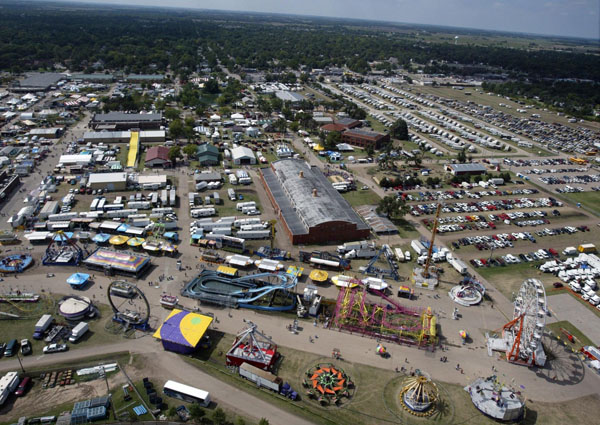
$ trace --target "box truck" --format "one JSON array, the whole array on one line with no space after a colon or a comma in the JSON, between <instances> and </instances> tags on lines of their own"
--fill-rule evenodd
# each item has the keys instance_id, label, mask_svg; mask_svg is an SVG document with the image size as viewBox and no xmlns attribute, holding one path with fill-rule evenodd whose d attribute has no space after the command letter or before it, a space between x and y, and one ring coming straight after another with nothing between
<instances>
[{"instance_id":1,"label":"box truck","mask_svg":"<svg viewBox=\"0 0 600 425\"><path fill-rule=\"evenodd\" d=\"M69 342L74 343L80 339L89 329L89 327L88 323L84 322L79 322L72 330L69 338Z\"/></svg>"},{"instance_id":2,"label":"box truck","mask_svg":"<svg viewBox=\"0 0 600 425\"><path fill-rule=\"evenodd\" d=\"M34 329L33 338L37 340L42 339L44 333L54 321L53 317L49 314L45 314L40 318L36 324Z\"/></svg>"}]
</instances>

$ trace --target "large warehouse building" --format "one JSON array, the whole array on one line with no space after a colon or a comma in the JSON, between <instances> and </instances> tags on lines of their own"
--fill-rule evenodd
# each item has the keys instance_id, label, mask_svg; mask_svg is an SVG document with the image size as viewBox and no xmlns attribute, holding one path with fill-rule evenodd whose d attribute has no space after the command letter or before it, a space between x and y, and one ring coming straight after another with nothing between
<instances>
[{"instance_id":1,"label":"large warehouse building","mask_svg":"<svg viewBox=\"0 0 600 425\"><path fill-rule=\"evenodd\" d=\"M278 215L293 244L314 244L360 240L368 237L370 233L369 228L341 195L335 190L327 179L317 167L311 166L302 160L292 159L278 160L271 163L271 167L261 169L261 180Z\"/></svg>"},{"instance_id":2,"label":"large warehouse building","mask_svg":"<svg viewBox=\"0 0 600 425\"><path fill-rule=\"evenodd\" d=\"M105 130L112 131L136 129L146 130L149 129L159 129L162 124L163 126L163 118L161 113L141 113L137 114L133 113L115 112L111 112L107 113L99 113L94 115L89 126L97 130Z\"/></svg>"}]
</instances>

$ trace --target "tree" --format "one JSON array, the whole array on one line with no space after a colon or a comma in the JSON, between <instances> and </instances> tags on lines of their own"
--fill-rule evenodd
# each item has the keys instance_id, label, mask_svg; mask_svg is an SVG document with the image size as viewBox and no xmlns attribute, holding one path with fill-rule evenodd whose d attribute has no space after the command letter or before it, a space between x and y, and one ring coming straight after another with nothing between
<instances>
[{"instance_id":1,"label":"tree","mask_svg":"<svg viewBox=\"0 0 600 425\"><path fill-rule=\"evenodd\" d=\"M206 413L199 404L192 404L189 409L190 415L193 420L199 420L205 416Z\"/></svg>"},{"instance_id":2,"label":"tree","mask_svg":"<svg viewBox=\"0 0 600 425\"><path fill-rule=\"evenodd\" d=\"M235 423L235 425L246 425L246 421L241 417L237 417Z\"/></svg>"},{"instance_id":3,"label":"tree","mask_svg":"<svg viewBox=\"0 0 600 425\"><path fill-rule=\"evenodd\" d=\"M172 164L175 165L177 161L177 159L181 157L181 150L179 146L174 146L169 149L168 153L168 157Z\"/></svg>"},{"instance_id":4,"label":"tree","mask_svg":"<svg viewBox=\"0 0 600 425\"><path fill-rule=\"evenodd\" d=\"M261 418L258 424L259 425L270 425L268 420L265 418Z\"/></svg>"},{"instance_id":5,"label":"tree","mask_svg":"<svg viewBox=\"0 0 600 425\"><path fill-rule=\"evenodd\" d=\"M466 163L467 161L467 157L465 151L466 150L460 150L457 154L457 159L458 163Z\"/></svg>"},{"instance_id":6,"label":"tree","mask_svg":"<svg viewBox=\"0 0 600 425\"><path fill-rule=\"evenodd\" d=\"M386 217L391 218L401 218L407 213L409 208L406 204L405 200L396 196L388 195L381 199L375 211L379 214L385 214Z\"/></svg>"},{"instance_id":7,"label":"tree","mask_svg":"<svg viewBox=\"0 0 600 425\"><path fill-rule=\"evenodd\" d=\"M166 119L167 118L169 120L174 120L179 118L180 116L180 112L178 109L172 108L167 108L164 114Z\"/></svg>"},{"instance_id":8,"label":"tree","mask_svg":"<svg viewBox=\"0 0 600 425\"><path fill-rule=\"evenodd\" d=\"M204 93L211 94L216 94L220 92L219 87L219 85L216 79L212 78L205 83L203 90Z\"/></svg>"},{"instance_id":9,"label":"tree","mask_svg":"<svg viewBox=\"0 0 600 425\"><path fill-rule=\"evenodd\" d=\"M285 133L287 129L287 122L285 119L281 118L280 117L273 125L274 129L275 129L280 132Z\"/></svg>"},{"instance_id":10,"label":"tree","mask_svg":"<svg viewBox=\"0 0 600 425\"><path fill-rule=\"evenodd\" d=\"M298 121L293 121L290 125L290 130L295 133L299 130L300 125Z\"/></svg>"},{"instance_id":11,"label":"tree","mask_svg":"<svg viewBox=\"0 0 600 425\"><path fill-rule=\"evenodd\" d=\"M172 418L177 416L177 411L175 406L171 406L167 413L167 416Z\"/></svg>"},{"instance_id":12,"label":"tree","mask_svg":"<svg viewBox=\"0 0 600 425\"><path fill-rule=\"evenodd\" d=\"M187 156L191 158L191 157L195 157L197 153L197 146L194 144L187 144L183 149L183 153Z\"/></svg>"},{"instance_id":13,"label":"tree","mask_svg":"<svg viewBox=\"0 0 600 425\"><path fill-rule=\"evenodd\" d=\"M218 407L213 413L212 418L215 424L216 425L223 425L226 423L227 419L226 413L224 412L222 408Z\"/></svg>"},{"instance_id":14,"label":"tree","mask_svg":"<svg viewBox=\"0 0 600 425\"><path fill-rule=\"evenodd\" d=\"M368 144L365 149L366 154L370 157L374 157L373 156L375 152L374 148L372 144Z\"/></svg>"},{"instance_id":15,"label":"tree","mask_svg":"<svg viewBox=\"0 0 600 425\"><path fill-rule=\"evenodd\" d=\"M327 150L336 150L337 148L337 144L341 143L341 133L337 131L332 131L327 134L327 135L324 142L324 148Z\"/></svg>"},{"instance_id":16,"label":"tree","mask_svg":"<svg viewBox=\"0 0 600 425\"><path fill-rule=\"evenodd\" d=\"M184 133L184 126L181 120L179 119L175 119L170 123L169 128L169 133L174 139L181 137Z\"/></svg>"},{"instance_id":17,"label":"tree","mask_svg":"<svg viewBox=\"0 0 600 425\"><path fill-rule=\"evenodd\" d=\"M390 132L393 137L400 140L409 140L408 126L405 120L400 117L392 126L390 129Z\"/></svg>"}]
</instances>

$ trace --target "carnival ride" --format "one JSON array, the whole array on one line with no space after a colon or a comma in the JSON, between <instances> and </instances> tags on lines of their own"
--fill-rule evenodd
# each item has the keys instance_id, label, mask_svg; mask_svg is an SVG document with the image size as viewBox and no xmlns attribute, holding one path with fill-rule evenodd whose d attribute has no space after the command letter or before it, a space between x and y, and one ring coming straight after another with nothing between
<instances>
[{"instance_id":1,"label":"carnival ride","mask_svg":"<svg viewBox=\"0 0 600 425\"><path fill-rule=\"evenodd\" d=\"M395 256L389 245L384 244L375 256L371 258L368 264L363 271L365 274L379 276L387 276L397 281L399 280L398 267L395 260ZM385 268L377 267L376 263L382 255L383 255L389 266L389 268Z\"/></svg>"},{"instance_id":2,"label":"carnival ride","mask_svg":"<svg viewBox=\"0 0 600 425\"><path fill-rule=\"evenodd\" d=\"M88 317L94 317L96 313L96 310L89 298L82 296L69 295L62 298L58 303L58 311L66 320L75 321Z\"/></svg>"},{"instance_id":3,"label":"carnival ride","mask_svg":"<svg viewBox=\"0 0 600 425\"><path fill-rule=\"evenodd\" d=\"M344 259L342 256L324 251L313 251L311 252L299 251L299 259L303 262L312 264L319 267L327 267L338 270L342 269L346 270L350 269L350 260Z\"/></svg>"},{"instance_id":4,"label":"carnival ride","mask_svg":"<svg viewBox=\"0 0 600 425\"><path fill-rule=\"evenodd\" d=\"M437 319L430 308L422 309L404 307L380 291L374 290L370 292L381 298L382 303L378 304L368 299L367 289L360 280L355 280L356 286L353 288L349 286L340 290L337 301L331 327L369 337L391 342L433 348L437 342Z\"/></svg>"},{"instance_id":5,"label":"carnival ride","mask_svg":"<svg viewBox=\"0 0 600 425\"><path fill-rule=\"evenodd\" d=\"M340 368L329 363L318 364L306 371L306 379L303 380L303 385L306 389L306 394L309 398L316 399L323 407L332 404L341 405L344 399L349 400L354 393L355 385L348 375Z\"/></svg>"},{"instance_id":6,"label":"carnival ride","mask_svg":"<svg viewBox=\"0 0 600 425\"><path fill-rule=\"evenodd\" d=\"M437 271L432 268L431 264L433 253L435 237L436 237L440 214L442 207L442 203L438 203L434 220L433 226L431 231L432 235L429 243L426 261L424 268L416 267L413 270L411 278L412 282L418 287L433 290L438 284L439 277Z\"/></svg>"},{"instance_id":7,"label":"carnival ride","mask_svg":"<svg viewBox=\"0 0 600 425\"><path fill-rule=\"evenodd\" d=\"M439 392L437 387L430 377L423 372L417 369L414 376L408 378L400 393L400 402L403 408L412 415L423 417L430 416L436 411L435 404L439 398Z\"/></svg>"},{"instance_id":8,"label":"carnival ride","mask_svg":"<svg viewBox=\"0 0 600 425\"><path fill-rule=\"evenodd\" d=\"M107 293L108 301L113 311L113 321L122 324L124 329L127 330L131 328L139 330L148 330L149 326L148 321L150 317L150 305L144 294L138 286L132 283L124 281L114 281L108 286Z\"/></svg>"},{"instance_id":9,"label":"carnival ride","mask_svg":"<svg viewBox=\"0 0 600 425\"><path fill-rule=\"evenodd\" d=\"M309 279L313 282L317 284L323 284L327 282L328 278L328 274L327 272L323 270L314 269L310 272L309 277Z\"/></svg>"},{"instance_id":10,"label":"carnival ride","mask_svg":"<svg viewBox=\"0 0 600 425\"><path fill-rule=\"evenodd\" d=\"M488 354L492 355L492 350L505 351L507 360L511 362L530 365L545 366L546 356L541 341L544 333L546 313L546 293L543 285L538 279L527 279L522 284L514 302L514 308L513 319L502 327L502 338L487 337Z\"/></svg>"},{"instance_id":11,"label":"carnival ride","mask_svg":"<svg viewBox=\"0 0 600 425\"><path fill-rule=\"evenodd\" d=\"M475 407L485 415L499 421L508 422L517 422L522 418L525 410L525 404L524 399L521 394L501 384L496 375L486 378L479 378L469 385L463 388L468 392Z\"/></svg>"},{"instance_id":12,"label":"carnival ride","mask_svg":"<svg viewBox=\"0 0 600 425\"><path fill-rule=\"evenodd\" d=\"M181 295L200 300L201 302L206 303L238 308L238 307L271 311L289 311L296 307L296 298L292 291L297 283L297 275L290 275L284 272L272 273L261 273L237 277L228 277L211 270L205 270L184 286Z\"/></svg>"},{"instance_id":13,"label":"carnival ride","mask_svg":"<svg viewBox=\"0 0 600 425\"><path fill-rule=\"evenodd\" d=\"M0 257L0 273L21 273L33 264L33 256L26 254L15 254L11 255Z\"/></svg>"},{"instance_id":14,"label":"carnival ride","mask_svg":"<svg viewBox=\"0 0 600 425\"><path fill-rule=\"evenodd\" d=\"M84 255L84 250L77 244L76 240L66 234L62 231L58 231L49 244L42 259L42 265L76 266L80 264Z\"/></svg>"},{"instance_id":15,"label":"carnival ride","mask_svg":"<svg viewBox=\"0 0 600 425\"><path fill-rule=\"evenodd\" d=\"M465 277L461 283L451 288L448 294L451 299L458 304L468 307L479 304L482 300L485 294L485 287L478 281L472 278Z\"/></svg>"},{"instance_id":16,"label":"carnival ride","mask_svg":"<svg viewBox=\"0 0 600 425\"><path fill-rule=\"evenodd\" d=\"M257 329L257 325L250 321L246 321L247 328L238 333L232 346L226 355L226 364L229 366L239 366L245 362L263 370L270 370L278 358L277 345L267 336Z\"/></svg>"}]
</instances>

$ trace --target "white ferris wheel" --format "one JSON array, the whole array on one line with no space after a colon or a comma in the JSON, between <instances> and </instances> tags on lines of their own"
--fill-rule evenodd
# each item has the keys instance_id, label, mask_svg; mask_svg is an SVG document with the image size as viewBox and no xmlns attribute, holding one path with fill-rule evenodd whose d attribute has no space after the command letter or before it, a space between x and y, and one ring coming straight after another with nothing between
<instances>
[{"instance_id":1,"label":"white ferris wheel","mask_svg":"<svg viewBox=\"0 0 600 425\"><path fill-rule=\"evenodd\" d=\"M503 326L503 334L506 341L510 341L507 351L507 360L514 362L524 362L530 365L534 363L542 366L545 361L545 356L542 346L542 340L545 324L547 307L546 302L546 293L543 285L538 279L528 279L523 282L517 295L514 301L514 309L513 320Z\"/></svg>"}]
</instances>

